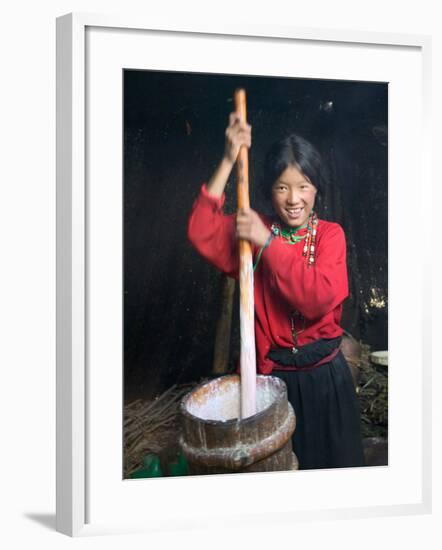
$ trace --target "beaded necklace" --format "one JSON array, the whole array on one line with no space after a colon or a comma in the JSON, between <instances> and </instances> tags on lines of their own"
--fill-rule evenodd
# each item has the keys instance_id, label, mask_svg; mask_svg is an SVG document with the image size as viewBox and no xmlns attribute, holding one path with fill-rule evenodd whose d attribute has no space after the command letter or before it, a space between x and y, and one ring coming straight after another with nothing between
<instances>
[{"instance_id":1,"label":"beaded necklace","mask_svg":"<svg viewBox=\"0 0 442 550\"><path fill-rule=\"evenodd\" d=\"M317 230L318 220L316 213L311 210L307 223L302 226L288 229L281 227L279 223L273 223L271 227L271 234L269 238L266 242L260 249L258 253L256 262L252 269L255 271L265 248L270 245L271 241L274 237L280 236L289 244L293 245L305 240L302 255L307 259L307 267L310 267L314 264L315 258L314 256ZM297 232L307 227L307 232L303 235L297 235Z\"/></svg>"},{"instance_id":2,"label":"beaded necklace","mask_svg":"<svg viewBox=\"0 0 442 550\"><path fill-rule=\"evenodd\" d=\"M282 228L276 223L272 225L271 230L273 235L280 236L289 244L294 245L304 240L302 256L306 258L307 264L307 268L311 267L315 261L315 248L318 220L316 213L312 211L309 216L307 223L301 227L288 229ZM298 335L305 330L305 318L299 311L293 310L290 317L291 332L293 343L291 350L294 355L298 352ZM297 235L297 232L307 227L307 232L303 235ZM301 324L300 328L296 328L296 320Z\"/></svg>"},{"instance_id":3,"label":"beaded necklace","mask_svg":"<svg viewBox=\"0 0 442 550\"><path fill-rule=\"evenodd\" d=\"M294 245L304 240L303 255L306 259L308 268L315 263L315 248L318 220L316 213L313 210L309 215L308 221L305 225L295 228L282 228L278 223L274 223L270 228L274 236L280 236L289 244ZM297 235L298 231L307 228L307 232L303 235Z\"/></svg>"},{"instance_id":4,"label":"beaded necklace","mask_svg":"<svg viewBox=\"0 0 442 550\"><path fill-rule=\"evenodd\" d=\"M298 335L305 330L305 319L303 315L299 312L297 310L293 310L291 314L290 320L291 326L291 332L293 343L291 350L293 354L298 353ZM301 323L301 328L296 329L296 319Z\"/></svg>"}]
</instances>

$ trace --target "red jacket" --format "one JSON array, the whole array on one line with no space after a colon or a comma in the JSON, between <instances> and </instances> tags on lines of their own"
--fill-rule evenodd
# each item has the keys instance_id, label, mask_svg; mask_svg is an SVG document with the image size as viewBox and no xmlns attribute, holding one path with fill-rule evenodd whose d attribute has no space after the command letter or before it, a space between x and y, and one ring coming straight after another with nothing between
<instances>
[{"instance_id":1,"label":"red jacket","mask_svg":"<svg viewBox=\"0 0 442 550\"><path fill-rule=\"evenodd\" d=\"M255 332L258 373L269 374L277 365L265 357L271 348L292 348L291 318L294 310L303 315L304 320L295 320L295 327L298 334L297 345L301 346L321 338L335 338L343 334L340 325L343 301L348 295L348 283L346 261L346 244L344 232L340 225L319 219L317 229L314 266L307 268L306 258L302 254L303 242L290 244L281 237L275 237L263 252L254 274ZM204 183L194 205L188 222L188 238L199 253L218 269L233 277L238 278L239 260L237 242L235 235L235 214L224 215L222 209L225 197L217 198L209 196ZM255 261L260 248L252 245L253 256ZM270 228L272 221L261 215L263 222ZM297 234L308 231L304 229Z\"/></svg>"}]
</instances>

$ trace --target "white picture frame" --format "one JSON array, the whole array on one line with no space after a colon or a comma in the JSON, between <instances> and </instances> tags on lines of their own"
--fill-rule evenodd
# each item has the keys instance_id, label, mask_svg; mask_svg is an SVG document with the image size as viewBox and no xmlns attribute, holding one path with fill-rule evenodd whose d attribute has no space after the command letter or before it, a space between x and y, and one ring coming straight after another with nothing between
<instances>
[{"instance_id":1,"label":"white picture frame","mask_svg":"<svg viewBox=\"0 0 442 550\"><path fill-rule=\"evenodd\" d=\"M424 247L421 263L404 272L407 249L398 238L406 223L404 214L411 205L408 191L418 179L427 199L431 196L429 149L430 104L429 100L431 38L423 36L246 25L219 28L214 25L173 27L112 16L85 14L70 14L57 19L57 530L70 536L163 529L173 523L175 529L214 525L221 519L234 525L242 508L250 511L241 517L242 524L265 518L269 522L322 518L365 517L429 513L431 509L431 358L429 354L431 343L429 241L411 240ZM120 282L113 269L121 257L109 250L98 254L103 237L98 228L109 229L108 237L121 252L120 225L113 217L121 205L119 161L106 176L109 195L104 206L96 187L98 164L113 150L121 146L121 135L117 130L121 112L114 112L122 91L113 85L117 67L195 70L199 60L188 53L185 67L178 54L167 59L168 49L213 52L234 46L239 40L243 49L303 47L305 64L296 68L278 65L273 74L320 75L320 57L329 49L336 57L336 68L329 67L326 78L348 78L339 63L340 52L362 62L352 76L371 74L398 86L407 82L401 93L391 94L389 117L390 132L389 243L395 242L394 251L389 246L390 284L390 419L391 447L389 467L337 471L297 472L295 493L307 495L313 486L321 504L304 499L284 500L285 489L294 482L293 474L249 474L241 476L203 476L199 478L125 481L118 478L120 455L111 454L106 472L101 473L102 456L121 445L121 397L118 401L118 366L112 342L117 342L121 318L100 320L100 293L96 284L105 269L109 276L104 289L117 311L122 297L114 294ZM399 96L408 101L410 127L418 137L414 165L404 170L399 158L410 158L411 151L400 136ZM414 339L409 345L408 356L413 354L413 366L398 344L403 336L403 318L407 310L416 320ZM278 515L260 511L258 496L272 491L281 497ZM113 121L106 126L107 140L95 137L95 129L103 127L95 97L102 97ZM113 381L105 390L112 396L103 395L99 382L101 363L110 361ZM404 457L406 432L403 424L416 432L416 446ZM398 368L415 375L412 383L398 385ZM350 489L356 478L367 494L350 499ZM142 46L144 40L160 40L161 47L148 54ZM416 411L411 415L401 402L415 395ZM342 502L327 501L327 494L341 487ZM255 60L249 55L250 74L259 74L256 63L263 61L257 53ZM406 287L412 283L416 291L403 310ZM204 504L214 492L222 497L209 508ZM370 494L370 487L384 486L386 495ZM137 508L148 484L143 513L137 514ZM232 73L246 70L231 57ZM415 210L423 213L424 204L414 202ZM235 502L227 504L228 493L235 493ZM109 86L104 98L100 82ZM203 71L207 65L207 57L199 62ZM397 194L399 179L404 193ZM184 492L193 505L182 499ZM97 139L104 151L96 149ZM109 44L116 46L110 55ZM319 487L327 487L322 496Z\"/></svg>"}]
</instances>

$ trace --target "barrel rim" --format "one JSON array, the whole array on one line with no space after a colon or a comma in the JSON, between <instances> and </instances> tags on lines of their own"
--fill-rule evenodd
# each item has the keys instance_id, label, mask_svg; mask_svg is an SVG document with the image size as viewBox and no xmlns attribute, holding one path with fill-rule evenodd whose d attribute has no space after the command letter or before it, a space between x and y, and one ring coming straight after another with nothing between
<instances>
[{"instance_id":1,"label":"barrel rim","mask_svg":"<svg viewBox=\"0 0 442 550\"><path fill-rule=\"evenodd\" d=\"M221 379L234 378L240 381L240 375L236 374L229 374L218 377L216 377L211 380L203 382L197 385L182 398L180 404L180 411L182 415L191 419L194 419L206 425L217 425L230 426L238 423L245 424L249 423L258 419L273 408L277 407L278 400L276 399L267 407L251 416L244 418L235 418L224 420L205 419L189 412L186 408L186 404L191 395L207 385ZM287 390L285 382L280 378L275 376L256 374L257 379L274 380L277 386L284 392L287 398Z\"/></svg>"}]
</instances>

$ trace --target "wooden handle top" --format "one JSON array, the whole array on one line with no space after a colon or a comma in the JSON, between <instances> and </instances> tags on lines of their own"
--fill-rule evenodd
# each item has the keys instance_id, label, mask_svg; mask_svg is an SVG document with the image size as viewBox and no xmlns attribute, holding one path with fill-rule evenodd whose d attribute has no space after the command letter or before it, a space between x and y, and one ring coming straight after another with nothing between
<instances>
[{"instance_id":1,"label":"wooden handle top","mask_svg":"<svg viewBox=\"0 0 442 550\"><path fill-rule=\"evenodd\" d=\"M239 88L235 90L234 95L235 110L239 113L239 115L242 121L246 121L247 119L246 104L246 93L244 89L243 88Z\"/></svg>"},{"instance_id":2,"label":"wooden handle top","mask_svg":"<svg viewBox=\"0 0 442 550\"><path fill-rule=\"evenodd\" d=\"M246 146L242 144L237 159L237 205L239 209L246 209L250 208L249 190L248 171L248 151ZM247 117L246 106L246 93L244 89L240 88L235 90L234 95L235 110L239 114L241 121L246 122Z\"/></svg>"}]
</instances>

